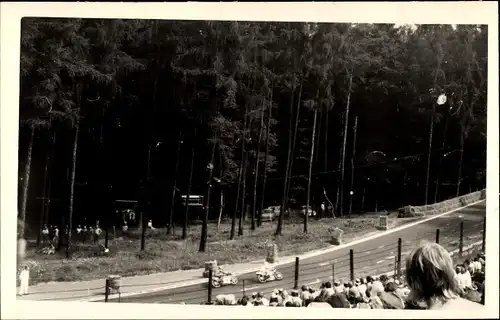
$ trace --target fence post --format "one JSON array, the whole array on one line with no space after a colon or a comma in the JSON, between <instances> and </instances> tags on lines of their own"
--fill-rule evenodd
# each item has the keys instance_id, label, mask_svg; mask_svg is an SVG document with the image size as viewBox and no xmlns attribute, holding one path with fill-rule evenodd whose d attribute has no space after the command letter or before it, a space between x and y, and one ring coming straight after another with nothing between
<instances>
[{"instance_id":1,"label":"fence post","mask_svg":"<svg viewBox=\"0 0 500 320\"><path fill-rule=\"evenodd\" d=\"M460 230L459 247L459 257L462 257L463 255L463 243L464 227L464 223L465 222L461 221L460 226Z\"/></svg>"},{"instance_id":2,"label":"fence post","mask_svg":"<svg viewBox=\"0 0 500 320\"><path fill-rule=\"evenodd\" d=\"M242 284L243 288L242 287L243 296L245 296L245 280L242 280Z\"/></svg>"},{"instance_id":3,"label":"fence post","mask_svg":"<svg viewBox=\"0 0 500 320\"><path fill-rule=\"evenodd\" d=\"M298 288L299 274L299 257L296 257L295 262L295 270L294 285L294 289L296 289Z\"/></svg>"},{"instance_id":4,"label":"fence post","mask_svg":"<svg viewBox=\"0 0 500 320\"><path fill-rule=\"evenodd\" d=\"M108 302L109 294L110 281L111 280L107 279L105 281L105 302Z\"/></svg>"},{"instance_id":5,"label":"fence post","mask_svg":"<svg viewBox=\"0 0 500 320\"><path fill-rule=\"evenodd\" d=\"M211 304L212 302L212 283L213 273L212 269L209 269L209 273L208 294L208 299L207 304Z\"/></svg>"},{"instance_id":6,"label":"fence post","mask_svg":"<svg viewBox=\"0 0 500 320\"><path fill-rule=\"evenodd\" d=\"M395 280L398 276L398 257L396 256L393 258L395 259L394 263L395 261L394 266L394 278Z\"/></svg>"},{"instance_id":7,"label":"fence post","mask_svg":"<svg viewBox=\"0 0 500 320\"><path fill-rule=\"evenodd\" d=\"M351 281L354 281L354 256L353 249L350 249L350 277Z\"/></svg>"},{"instance_id":8,"label":"fence post","mask_svg":"<svg viewBox=\"0 0 500 320\"><path fill-rule=\"evenodd\" d=\"M438 244L439 244L440 238L440 229L436 229L436 238L435 242Z\"/></svg>"},{"instance_id":9,"label":"fence post","mask_svg":"<svg viewBox=\"0 0 500 320\"><path fill-rule=\"evenodd\" d=\"M401 275L401 271L402 253L402 238L398 238L398 242L397 257L397 264L396 262L397 268L397 276L400 277Z\"/></svg>"},{"instance_id":10,"label":"fence post","mask_svg":"<svg viewBox=\"0 0 500 320\"><path fill-rule=\"evenodd\" d=\"M482 251L484 254L485 250L486 234L486 217L484 217L483 222L483 226L482 243Z\"/></svg>"},{"instance_id":11,"label":"fence post","mask_svg":"<svg viewBox=\"0 0 500 320\"><path fill-rule=\"evenodd\" d=\"M332 283L336 282L335 281L335 267L333 262L332 264Z\"/></svg>"}]
</instances>

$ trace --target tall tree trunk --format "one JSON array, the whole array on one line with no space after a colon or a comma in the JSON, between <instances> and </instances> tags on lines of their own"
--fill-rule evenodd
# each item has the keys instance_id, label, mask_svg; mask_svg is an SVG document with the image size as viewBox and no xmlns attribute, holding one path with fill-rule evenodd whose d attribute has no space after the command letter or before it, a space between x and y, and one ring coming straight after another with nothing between
<instances>
[{"instance_id":1,"label":"tall tree trunk","mask_svg":"<svg viewBox=\"0 0 500 320\"><path fill-rule=\"evenodd\" d=\"M221 188L220 202L220 206L218 219L217 224L217 232L221 231L220 230L220 227L221 221L224 205L224 198L223 191Z\"/></svg>"},{"instance_id":2,"label":"tall tree trunk","mask_svg":"<svg viewBox=\"0 0 500 320\"><path fill-rule=\"evenodd\" d=\"M43 183L42 196L42 209L40 213L38 226L37 239L37 247L39 247L41 243L42 237L42 230L44 222L44 218L47 206L48 197L47 196L47 186L48 174L48 170L50 159L51 154L50 149L47 149L46 153L46 157L44 171Z\"/></svg>"},{"instance_id":3,"label":"tall tree trunk","mask_svg":"<svg viewBox=\"0 0 500 320\"><path fill-rule=\"evenodd\" d=\"M429 135L429 146L428 153L427 166L426 175L425 196L425 205L429 204L428 203L429 190L430 180L430 174L432 154L433 131L434 129L435 107L436 103L434 101L431 117Z\"/></svg>"},{"instance_id":4,"label":"tall tree trunk","mask_svg":"<svg viewBox=\"0 0 500 320\"><path fill-rule=\"evenodd\" d=\"M270 101L268 109L268 116L266 128L266 145L264 161L264 174L262 188L262 194L260 202L260 212L258 218L258 226L260 226L262 222L262 213L264 209L264 203L266 191L268 159L270 147L269 149L269 140L270 130L272 115L272 107L274 84L271 89L270 97Z\"/></svg>"},{"instance_id":5,"label":"tall tree trunk","mask_svg":"<svg viewBox=\"0 0 500 320\"><path fill-rule=\"evenodd\" d=\"M460 143L460 155L458 167L457 184L456 193L456 197L460 196L460 190L462 178L462 168L463 162L464 146L465 142L464 133L464 128L461 128Z\"/></svg>"},{"instance_id":6,"label":"tall tree trunk","mask_svg":"<svg viewBox=\"0 0 500 320\"><path fill-rule=\"evenodd\" d=\"M291 184L291 179L293 168L294 159L296 144L297 136L299 121L300 114L301 102L303 87L303 80L301 80L298 96L297 109L294 128L292 146L290 162L290 166L289 166L287 174L288 174L288 182L286 192L286 197L287 201L288 201ZM291 116L294 113L290 112Z\"/></svg>"},{"instance_id":7,"label":"tall tree trunk","mask_svg":"<svg viewBox=\"0 0 500 320\"><path fill-rule=\"evenodd\" d=\"M317 164L318 164L319 160L319 157L320 153L319 153L321 141L322 125L323 115L323 111L322 108L319 112L319 115L317 123L317 131L315 148L316 148L314 156L314 163Z\"/></svg>"},{"instance_id":8,"label":"tall tree trunk","mask_svg":"<svg viewBox=\"0 0 500 320\"><path fill-rule=\"evenodd\" d=\"M255 173L254 182L253 195L252 218L251 225L251 229L255 231L256 225L255 220L256 216L257 196L257 192L259 173L260 146L260 145L262 138L262 133L264 125L265 104L264 103L261 109L260 124L260 125L257 144L256 149L256 154ZM260 212L259 215L260 217Z\"/></svg>"},{"instance_id":9,"label":"tall tree trunk","mask_svg":"<svg viewBox=\"0 0 500 320\"><path fill-rule=\"evenodd\" d=\"M146 210L150 211L149 210L150 206L149 200L151 188L150 189L151 169L151 159L152 145L153 144L149 143L147 157L147 170L145 182L144 192L143 198L140 200L144 201L144 205L141 209L141 214L140 218L141 224L141 251L145 251L145 242L146 224L147 226L146 220L147 214Z\"/></svg>"},{"instance_id":10,"label":"tall tree trunk","mask_svg":"<svg viewBox=\"0 0 500 320\"><path fill-rule=\"evenodd\" d=\"M444 128L442 147L442 152L441 152L438 164L435 190L434 199L434 203L438 203L439 199L440 175L443 159L446 155L446 143L448 124L449 123L450 109L448 109L446 116Z\"/></svg>"},{"instance_id":11,"label":"tall tree trunk","mask_svg":"<svg viewBox=\"0 0 500 320\"><path fill-rule=\"evenodd\" d=\"M285 206L284 210L288 209L287 208L290 187L290 183L291 169L293 161L293 142L292 137L293 137L292 133L293 119L293 109L295 94L295 89L296 89L295 85L296 77L295 72L293 72L292 83L292 93L290 102L289 121L289 128L288 147L292 146L292 150L290 156L290 165L286 167L286 173L285 171L286 179L285 193L284 195L286 200L285 202ZM300 94L300 88L299 90L299 96ZM294 68L295 71L295 65ZM300 96L299 99L300 102Z\"/></svg>"},{"instance_id":12,"label":"tall tree trunk","mask_svg":"<svg viewBox=\"0 0 500 320\"><path fill-rule=\"evenodd\" d=\"M171 206L169 216L169 222L167 230L167 234L169 235L171 234L175 234L175 227L173 224L173 218L175 206L175 199L177 188L177 175L179 167L180 153L182 141L181 138L182 136L180 131L179 135L177 148L177 152L175 168L174 175L174 182L173 186L171 202Z\"/></svg>"},{"instance_id":13,"label":"tall tree trunk","mask_svg":"<svg viewBox=\"0 0 500 320\"><path fill-rule=\"evenodd\" d=\"M309 167L308 182L307 191L306 206L306 210L304 216L304 233L308 233L308 219L310 200L311 179L312 175L312 168L314 155L315 143L315 136L317 117L317 112L318 114L317 108L314 112L314 121L312 135L311 149L311 153L309 161Z\"/></svg>"},{"instance_id":14,"label":"tall tree trunk","mask_svg":"<svg viewBox=\"0 0 500 320\"><path fill-rule=\"evenodd\" d=\"M241 236L244 234L243 227L244 216L246 212L245 207L245 193L246 175L247 157L247 153L245 149L246 145L246 132L248 124L248 117L246 114L248 111L247 105L245 108L245 113L244 128L242 138L242 159L240 172L241 174L240 180L242 184L241 203L241 209L239 219L238 231L238 235ZM239 204L237 202L237 207Z\"/></svg>"},{"instance_id":15,"label":"tall tree trunk","mask_svg":"<svg viewBox=\"0 0 500 320\"><path fill-rule=\"evenodd\" d=\"M282 228L285 211L287 207L288 198L289 180L290 167L291 163L292 143L291 139L292 133L292 127L293 107L293 99L295 88L295 74L294 72L293 77L294 80L292 86L292 99L290 104L289 113L290 118L289 131L289 139L286 168L285 169L285 177L283 189L283 194L279 217L276 231L274 236L278 236L282 235Z\"/></svg>"},{"instance_id":16,"label":"tall tree trunk","mask_svg":"<svg viewBox=\"0 0 500 320\"><path fill-rule=\"evenodd\" d=\"M187 193L185 205L185 209L182 234L182 239L186 239L187 237L187 231L189 219L189 202L191 191L193 174L194 168L194 164L195 152L194 141L191 150L191 158L190 171L189 176ZM195 130L195 138L196 136L196 128Z\"/></svg>"},{"instance_id":17,"label":"tall tree trunk","mask_svg":"<svg viewBox=\"0 0 500 320\"><path fill-rule=\"evenodd\" d=\"M340 216L343 216L343 210L344 202L343 204L344 194L344 190L345 168L345 156L346 148L347 136L349 117L350 101L352 86L352 81L353 75L352 77L352 73L349 78L349 83L347 101L346 108L345 121L344 132L342 152L341 163L341 171L340 194Z\"/></svg>"},{"instance_id":18,"label":"tall tree trunk","mask_svg":"<svg viewBox=\"0 0 500 320\"><path fill-rule=\"evenodd\" d=\"M329 125L329 113L327 109L325 112L325 120L324 147L324 171L327 172L328 172L328 145Z\"/></svg>"},{"instance_id":19,"label":"tall tree trunk","mask_svg":"<svg viewBox=\"0 0 500 320\"><path fill-rule=\"evenodd\" d=\"M337 212L341 210L339 208L340 198L340 188L341 190L340 183L340 179L338 175L337 178L336 183L337 181L336 190L336 196L334 212L335 211ZM342 165L342 161L341 160L342 156L342 152L343 152L342 148L339 148L339 160L337 168L337 173L340 173ZM345 121L345 114L342 118L342 120ZM342 133L341 132L343 138L343 131Z\"/></svg>"},{"instance_id":20,"label":"tall tree trunk","mask_svg":"<svg viewBox=\"0 0 500 320\"><path fill-rule=\"evenodd\" d=\"M30 141L29 141L27 158L24 175L23 194L20 211L19 214L19 218L21 221L22 226L22 230L18 231L19 235L19 238L23 238L25 236L26 222L26 212L28 196L29 183L31 170L32 154L33 147L35 135L35 128L30 128L31 130Z\"/></svg>"},{"instance_id":21,"label":"tall tree trunk","mask_svg":"<svg viewBox=\"0 0 500 320\"><path fill-rule=\"evenodd\" d=\"M241 205L241 209L238 234L239 236L243 236L244 234L244 221L247 213L246 202L246 183L247 167L248 152L245 151L244 154L243 164L242 181L242 186Z\"/></svg>"},{"instance_id":22,"label":"tall tree trunk","mask_svg":"<svg viewBox=\"0 0 500 320\"><path fill-rule=\"evenodd\" d=\"M351 192L353 193L354 191L354 178L355 168L354 163L356 151L356 144L357 132L358 116L356 116L353 131L354 131L353 140L353 146L351 160L351 173L350 190L349 215L353 214L352 213L352 208L353 194L351 194Z\"/></svg>"},{"instance_id":23,"label":"tall tree trunk","mask_svg":"<svg viewBox=\"0 0 500 320\"><path fill-rule=\"evenodd\" d=\"M365 201L366 189L366 184L365 186L364 184L363 189L361 204L361 210L364 214L365 205ZM366 182L367 181L363 182L366 183Z\"/></svg>"},{"instance_id":24,"label":"tall tree trunk","mask_svg":"<svg viewBox=\"0 0 500 320\"><path fill-rule=\"evenodd\" d=\"M72 162L72 166L70 180L70 197L69 202L68 225L68 231L66 249L66 255L69 256L69 252L71 241L73 217L74 201L74 191L76 172L77 157L78 143L80 124L80 119L78 118L75 125L75 131L73 143ZM81 106L79 101L79 110L81 110ZM76 98L81 101L80 97ZM79 95L82 93L79 91Z\"/></svg>"},{"instance_id":25,"label":"tall tree trunk","mask_svg":"<svg viewBox=\"0 0 500 320\"><path fill-rule=\"evenodd\" d=\"M47 205L45 210L44 221L45 224L48 224L50 215L51 199L51 193L52 187L51 189L52 183L52 178L48 178L48 184L46 193L47 201ZM56 134L56 133L57 132L54 132L52 141L51 152L51 160L52 160L49 171L51 176L53 172L53 165L55 157Z\"/></svg>"},{"instance_id":26,"label":"tall tree trunk","mask_svg":"<svg viewBox=\"0 0 500 320\"><path fill-rule=\"evenodd\" d=\"M200 241L199 252L206 252L208 233L208 222L210 210L210 203L211 189L213 176L213 172L215 157L216 142L214 140L213 144L211 158L208 168L209 173L208 176L208 186L207 188L205 213L203 218L203 222Z\"/></svg>"},{"instance_id":27,"label":"tall tree trunk","mask_svg":"<svg viewBox=\"0 0 500 320\"><path fill-rule=\"evenodd\" d=\"M240 196L241 184L242 179L244 162L243 163L244 155L245 137L243 137L241 153L241 161L238 175L238 179L237 192L235 202L235 208L233 211L231 227L230 239L232 240L235 238L236 230L236 224L237 214L239 206L239 200ZM245 115L244 128L246 128L246 117Z\"/></svg>"}]
</instances>

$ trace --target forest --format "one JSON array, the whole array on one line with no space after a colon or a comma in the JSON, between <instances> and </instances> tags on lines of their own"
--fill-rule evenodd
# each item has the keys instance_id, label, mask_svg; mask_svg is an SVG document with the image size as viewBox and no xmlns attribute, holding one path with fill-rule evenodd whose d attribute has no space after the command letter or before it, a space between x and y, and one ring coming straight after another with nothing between
<instances>
[{"instance_id":1,"label":"forest","mask_svg":"<svg viewBox=\"0 0 500 320\"><path fill-rule=\"evenodd\" d=\"M232 223L231 238L244 233L242 220L250 219L250 229L259 228L261 211L269 205L281 206L276 232L278 236L287 212L305 205L317 209L325 200L337 216L396 210L405 205L430 204L486 187L487 27L482 25L417 25L274 22L23 18L21 33L19 131L19 220L23 226L21 234L35 233L44 223L74 226L99 220L108 225L121 223L115 212L124 208L122 200L135 200L143 221L152 220L158 225L180 230L197 221L215 221L220 213ZM202 195L208 210L184 207L182 195ZM445 94L446 103L437 103L438 96Z\"/></svg>"}]
</instances>

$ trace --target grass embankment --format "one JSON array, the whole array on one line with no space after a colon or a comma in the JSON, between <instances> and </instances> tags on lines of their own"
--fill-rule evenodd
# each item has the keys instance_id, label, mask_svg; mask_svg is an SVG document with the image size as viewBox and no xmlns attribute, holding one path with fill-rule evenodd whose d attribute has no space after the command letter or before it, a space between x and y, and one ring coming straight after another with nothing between
<instances>
[{"instance_id":1,"label":"grass embankment","mask_svg":"<svg viewBox=\"0 0 500 320\"><path fill-rule=\"evenodd\" d=\"M112 274L124 276L141 275L162 272L203 268L205 261L216 259L220 265L253 261L265 258L267 244L274 242L278 245L280 256L294 255L330 246L332 238L329 230L334 226L343 230L343 243L348 242L376 231L379 223L378 215L338 219L310 220L308 234L302 233L303 225L297 221L296 223L285 223L283 227L283 235L275 240L276 222L264 222L262 226L254 231L249 230L249 226L245 225L245 235L229 241L230 223L222 224L218 233L215 224L209 224L207 253L198 253L201 226L191 226L187 240L181 240L181 230L177 229L175 236L166 234L166 229L148 230L146 236L146 251L140 252L140 230L133 230L125 237L120 237L117 229L117 238L110 241L109 245L110 253L105 256L98 248L98 245L78 244L70 259L64 259L64 250L51 256L37 254L35 248L28 248L26 259L31 266L31 284L55 281L76 281L100 279ZM418 218L389 218L389 227L394 227L420 219ZM105 241L101 239L101 244Z\"/></svg>"}]
</instances>

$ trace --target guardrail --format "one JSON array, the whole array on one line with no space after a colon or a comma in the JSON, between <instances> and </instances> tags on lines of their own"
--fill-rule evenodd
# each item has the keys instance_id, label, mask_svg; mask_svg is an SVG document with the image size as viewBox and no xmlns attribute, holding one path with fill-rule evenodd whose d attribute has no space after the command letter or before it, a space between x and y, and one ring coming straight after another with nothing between
<instances>
[{"instance_id":1,"label":"guardrail","mask_svg":"<svg viewBox=\"0 0 500 320\"><path fill-rule=\"evenodd\" d=\"M409 217L424 216L428 214L436 214L453 210L462 207L466 206L473 203L481 200L486 199L486 189L474 192L433 204L421 206L406 206L398 210L398 217L400 218Z\"/></svg>"}]
</instances>

